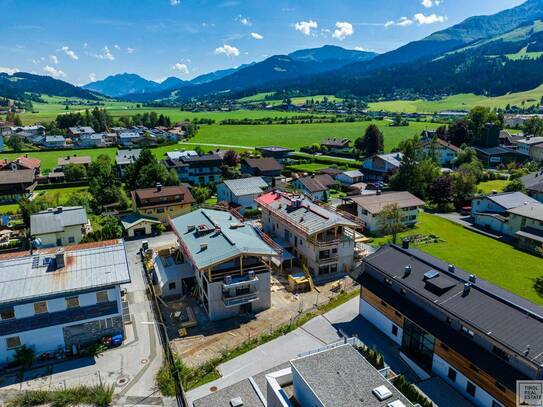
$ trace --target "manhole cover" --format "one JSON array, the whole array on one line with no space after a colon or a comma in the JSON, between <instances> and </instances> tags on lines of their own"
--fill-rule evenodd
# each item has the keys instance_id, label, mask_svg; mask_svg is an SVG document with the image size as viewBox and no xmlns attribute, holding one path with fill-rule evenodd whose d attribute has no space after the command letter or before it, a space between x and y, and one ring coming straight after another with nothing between
<instances>
[{"instance_id":1,"label":"manhole cover","mask_svg":"<svg viewBox=\"0 0 543 407\"><path fill-rule=\"evenodd\" d=\"M126 377L122 377L118 379L116 383L118 387L119 386L123 386L130 380Z\"/></svg>"},{"instance_id":2,"label":"manhole cover","mask_svg":"<svg viewBox=\"0 0 543 407\"><path fill-rule=\"evenodd\" d=\"M148 359L143 359L139 362L142 364L147 364L148 363Z\"/></svg>"},{"instance_id":3,"label":"manhole cover","mask_svg":"<svg viewBox=\"0 0 543 407\"><path fill-rule=\"evenodd\" d=\"M219 389L215 386L211 386L213 387L210 387L210 391L213 392L215 392Z\"/></svg>"}]
</instances>

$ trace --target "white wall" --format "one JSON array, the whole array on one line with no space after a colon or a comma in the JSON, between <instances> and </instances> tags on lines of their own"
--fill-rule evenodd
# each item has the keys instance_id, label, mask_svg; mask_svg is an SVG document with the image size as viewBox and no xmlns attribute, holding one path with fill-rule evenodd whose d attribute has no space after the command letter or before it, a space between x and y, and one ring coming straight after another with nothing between
<instances>
[{"instance_id":1,"label":"white wall","mask_svg":"<svg viewBox=\"0 0 543 407\"><path fill-rule=\"evenodd\" d=\"M294 392L295 397L301 406L320 407L324 407L324 405L317 397L303 378L295 368L293 365L292 369L292 373Z\"/></svg>"},{"instance_id":2,"label":"white wall","mask_svg":"<svg viewBox=\"0 0 543 407\"><path fill-rule=\"evenodd\" d=\"M372 306L362 299L360 299L359 306L359 313L392 340L400 346L402 342L403 332L402 328L398 326L398 333L395 337L392 333L392 326L395 324L385 316Z\"/></svg>"}]
</instances>

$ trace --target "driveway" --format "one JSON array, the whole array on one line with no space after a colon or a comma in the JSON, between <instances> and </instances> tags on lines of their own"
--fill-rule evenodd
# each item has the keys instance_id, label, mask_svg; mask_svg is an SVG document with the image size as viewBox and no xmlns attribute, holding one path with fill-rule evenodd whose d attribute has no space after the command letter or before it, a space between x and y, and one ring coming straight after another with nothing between
<instances>
[{"instance_id":1,"label":"driveway","mask_svg":"<svg viewBox=\"0 0 543 407\"><path fill-rule=\"evenodd\" d=\"M18 382L15 376L7 376L0 383L0 395L23 390L51 389L61 387L71 387L83 384L90 385L102 383L113 384L115 388L115 406L132 405L158 405L171 404L172 400L163 400L155 385L155 375L162 364L163 354L151 307L146 295L146 283L138 251L141 246L141 240L125 242L132 282L122 287L127 289L127 295L132 323L126 326L126 340L122 346L108 351L94 358L83 358L55 364L48 367L26 371L23 382ZM173 233L148 239L151 245L162 245L175 240Z\"/></svg>"}]
</instances>

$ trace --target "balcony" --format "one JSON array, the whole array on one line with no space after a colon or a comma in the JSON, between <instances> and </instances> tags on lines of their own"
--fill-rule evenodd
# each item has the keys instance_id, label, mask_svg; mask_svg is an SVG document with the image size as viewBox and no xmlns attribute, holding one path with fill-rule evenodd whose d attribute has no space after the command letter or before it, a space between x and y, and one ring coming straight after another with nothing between
<instances>
[{"instance_id":1,"label":"balcony","mask_svg":"<svg viewBox=\"0 0 543 407\"><path fill-rule=\"evenodd\" d=\"M247 274L246 275L237 277L233 277L228 281L225 277L222 284L223 291L229 290L231 288L236 288L254 284L258 283L259 279L256 275L251 276Z\"/></svg>"},{"instance_id":2,"label":"balcony","mask_svg":"<svg viewBox=\"0 0 543 407\"><path fill-rule=\"evenodd\" d=\"M254 292L246 292L239 294L231 294L228 292L223 292L223 300L225 307L229 308L230 307L238 306L250 303L259 300L258 290Z\"/></svg>"},{"instance_id":3,"label":"balcony","mask_svg":"<svg viewBox=\"0 0 543 407\"><path fill-rule=\"evenodd\" d=\"M319 265L325 265L335 263L337 263L339 259L338 255L333 255L328 257L322 258L317 257L317 260L316 260Z\"/></svg>"}]
</instances>

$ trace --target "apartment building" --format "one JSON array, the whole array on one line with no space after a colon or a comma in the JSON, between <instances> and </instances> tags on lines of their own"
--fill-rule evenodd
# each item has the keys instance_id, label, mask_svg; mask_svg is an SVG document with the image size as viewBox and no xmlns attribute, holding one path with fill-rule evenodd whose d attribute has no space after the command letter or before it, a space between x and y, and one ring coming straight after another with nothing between
<instances>
[{"instance_id":1,"label":"apartment building","mask_svg":"<svg viewBox=\"0 0 543 407\"><path fill-rule=\"evenodd\" d=\"M37 357L43 352L70 351L77 351L79 347L94 343L106 335L124 334L122 315L120 285L131 282L124 243L121 239L111 241L85 244L58 249L44 249L32 252L20 252L3 255L0 261L0 365L10 363L14 357L16 350L23 346L33 349Z\"/></svg>"},{"instance_id":2,"label":"apartment building","mask_svg":"<svg viewBox=\"0 0 543 407\"><path fill-rule=\"evenodd\" d=\"M178 186L163 186L158 182L155 188L151 188L139 189L132 192L133 209L140 214L152 217L161 221L166 224L169 219L181 215L190 211L192 205L195 201L192 195L187 187L182 185Z\"/></svg>"},{"instance_id":3,"label":"apartment building","mask_svg":"<svg viewBox=\"0 0 543 407\"><path fill-rule=\"evenodd\" d=\"M363 226L345 218L346 214L341 214L317 205L298 195L274 191L260 196L256 200L262 209L262 222L263 230L275 240L288 249L302 264L306 265L315 280L326 280L341 276L353 270L354 264L354 252L355 244L353 238L355 229Z\"/></svg>"},{"instance_id":4,"label":"apartment building","mask_svg":"<svg viewBox=\"0 0 543 407\"><path fill-rule=\"evenodd\" d=\"M403 247L392 245L383 247L363 260L362 272L358 280L361 285L360 314L379 329L400 347L401 355L420 375L437 375L477 406L486 407L516 407L516 380L541 380L543 376L543 308L489 283L465 271L418 250L409 249L405 242Z\"/></svg>"},{"instance_id":5,"label":"apartment building","mask_svg":"<svg viewBox=\"0 0 543 407\"><path fill-rule=\"evenodd\" d=\"M162 162L168 170L172 169L177 173L178 177L181 182L188 182L194 185L199 185L214 184L220 182L221 174L222 158L216 154L197 155L181 154L177 155L177 158L171 158L170 153L168 153L168 158Z\"/></svg>"},{"instance_id":6,"label":"apartment building","mask_svg":"<svg viewBox=\"0 0 543 407\"><path fill-rule=\"evenodd\" d=\"M251 225L240 221L228 212L203 209L200 209L174 219L169 222L177 236L182 256L181 264L187 263L193 270L198 290L198 296L205 311L211 320L220 320L246 313L257 313L271 307L271 288L270 277L272 268L271 259L278 256L277 252L264 241L258 231Z\"/></svg>"}]
</instances>

